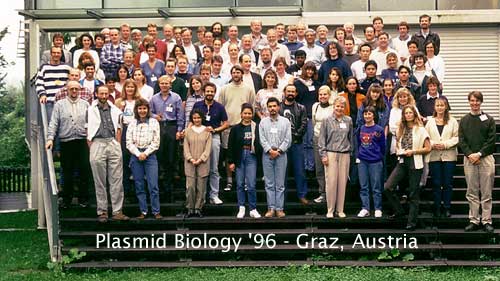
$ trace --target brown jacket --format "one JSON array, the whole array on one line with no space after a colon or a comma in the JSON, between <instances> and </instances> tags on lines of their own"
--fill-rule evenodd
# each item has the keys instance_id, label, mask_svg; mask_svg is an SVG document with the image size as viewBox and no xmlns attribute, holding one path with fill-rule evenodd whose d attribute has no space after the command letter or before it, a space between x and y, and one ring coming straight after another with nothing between
<instances>
[{"instance_id":1,"label":"brown jacket","mask_svg":"<svg viewBox=\"0 0 500 281\"><path fill-rule=\"evenodd\" d=\"M342 93L338 95L341 96L345 98L346 100L346 104L344 112L345 115L350 116L350 107L349 102L348 95L347 91ZM361 107L362 104L366 97L362 94L360 93L356 93L356 100L357 108Z\"/></svg>"},{"instance_id":2,"label":"brown jacket","mask_svg":"<svg viewBox=\"0 0 500 281\"><path fill-rule=\"evenodd\" d=\"M184 146L184 153L185 163L184 168L186 177L205 177L209 175L210 166L210 162L208 161L210 157L212 137L210 132L204 131L200 133L196 133L192 128L185 129ZM201 158L202 162L199 166L194 166L189 160L193 159L197 160Z\"/></svg>"}]
</instances>

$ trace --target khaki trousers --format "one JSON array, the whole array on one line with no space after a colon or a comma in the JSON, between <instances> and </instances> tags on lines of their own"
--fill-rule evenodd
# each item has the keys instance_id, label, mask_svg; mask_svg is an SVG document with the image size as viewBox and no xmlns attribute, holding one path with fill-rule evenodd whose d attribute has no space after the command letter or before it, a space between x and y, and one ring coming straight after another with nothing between
<instances>
[{"instance_id":1,"label":"khaki trousers","mask_svg":"<svg viewBox=\"0 0 500 281\"><path fill-rule=\"evenodd\" d=\"M464 171L467 184L467 188L466 197L469 202L469 221L477 225L481 223L484 224L491 224L492 220L491 216L492 210L492 190L494 182L495 170L495 161L493 155L489 155L480 159L480 165L474 165L469 162L467 158L464 159Z\"/></svg>"},{"instance_id":2,"label":"khaki trousers","mask_svg":"<svg viewBox=\"0 0 500 281\"><path fill-rule=\"evenodd\" d=\"M186 176L186 209L202 209L204 205L205 201L206 188L208 176L204 177L195 176L197 177Z\"/></svg>"},{"instance_id":3,"label":"khaki trousers","mask_svg":"<svg viewBox=\"0 0 500 281\"><path fill-rule=\"evenodd\" d=\"M347 182L349 173L350 157L350 153L345 153L327 152L328 162L328 166L325 166L326 197L327 201L327 210L328 214L333 214L335 210L338 213L344 213L344 204L346 189Z\"/></svg>"}]
</instances>

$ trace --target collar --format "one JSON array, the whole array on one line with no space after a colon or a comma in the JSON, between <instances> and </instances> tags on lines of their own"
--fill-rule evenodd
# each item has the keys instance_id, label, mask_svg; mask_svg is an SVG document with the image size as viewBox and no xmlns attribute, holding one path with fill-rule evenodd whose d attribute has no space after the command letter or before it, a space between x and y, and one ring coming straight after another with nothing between
<instances>
[{"instance_id":1,"label":"collar","mask_svg":"<svg viewBox=\"0 0 500 281\"><path fill-rule=\"evenodd\" d=\"M436 99L439 97L439 93L434 97L429 94L429 92L427 92L426 97L427 100Z\"/></svg>"},{"instance_id":2,"label":"collar","mask_svg":"<svg viewBox=\"0 0 500 281\"><path fill-rule=\"evenodd\" d=\"M402 41L404 41L408 40L410 36L409 35L408 33L405 38L404 36L403 38L399 36L398 38Z\"/></svg>"},{"instance_id":3,"label":"collar","mask_svg":"<svg viewBox=\"0 0 500 281\"><path fill-rule=\"evenodd\" d=\"M106 110L110 108L108 103L103 104L99 103L101 102L97 100L97 107L100 109Z\"/></svg>"}]
</instances>

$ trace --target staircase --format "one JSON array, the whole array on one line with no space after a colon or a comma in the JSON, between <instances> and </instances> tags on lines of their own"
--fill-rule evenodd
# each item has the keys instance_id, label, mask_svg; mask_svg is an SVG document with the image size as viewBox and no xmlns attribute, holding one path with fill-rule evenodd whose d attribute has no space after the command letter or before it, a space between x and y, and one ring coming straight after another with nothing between
<instances>
[{"instance_id":1,"label":"staircase","mask_svg":"<svg viewBox=\"0 0 500 281\"><path fill-rule=\"evenodd\" d=\"M497 222L500 218L500 172L496 174L493 195L493 220L499 230L490 235L482 230L464 233L464 228L468 223L468 203L465 198L466 186L463 170L463 156L460 154L455 175L451 218L432 218L432 191L429 180L426 188L421 193L421 212L418 229L409 233L402 229L406 224L406 219L396 220L387 218L387 211L382 219L355 217L360 208L359 190L349 190L346 198L345 212L349 217L329 219L325 218L326 204L313 204L304 206L297 202L293 178L288 179L288 190L285 206L286 218L236 219L237 208L236 191L222 192L221 199L225 202L222 206L206 205L203 218L185 218L179 215L183 211L184 189L178 186L172 203L161 203L161 209L164 219L156 220L149 218L141 221L136 219L126 222L109 221L105 224L98 224L94 205L87 209L60 210L60 238L62 245L62 253L67 254L73 247L87 253L84 259L66 266L73 269L94 268L127 268L220 267L279 266L300 265L335 266L380 266L403 267L430 266L500 266L500 227ZM128 238L131 244L134 238L143 238L143 243L157 237L155 247L129 248L122 242L119 249L102 241L106 235L118 241ZM262 214L266 209L266 198L262 180L257 179L257 208ZM399 251L392 250L393 257L391 261L378 261L379 255L384 252L390 253L389 236L393 237L392 246L399 237ZM128 203L124 205L124 213L130 216L139 215L138 204ZM314 178L309 178L309 200L317 195L317 185ZM496 170L500 171L500 133L497 134ZM189 238L192 243L187 247L175 246L176 234L178 241ZM230 240L239 242L237 250ZM205 237L208 241L206 248L203 244ZM390 210L385 203L384 210ZM375 243L373 239L386 244ZM197 247L200 239L202 244Z\"/></svg>"}]
</instances>

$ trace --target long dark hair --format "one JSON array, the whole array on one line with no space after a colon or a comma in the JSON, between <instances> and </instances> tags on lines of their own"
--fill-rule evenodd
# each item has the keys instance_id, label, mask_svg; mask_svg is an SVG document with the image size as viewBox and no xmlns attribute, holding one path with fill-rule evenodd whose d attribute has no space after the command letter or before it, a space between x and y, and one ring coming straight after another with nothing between
<instances>
[{"instance_id":1,"label":"long dark hair","mask_svg":"<svg viewBox=\"0 0 500 281\"><path fill-rule=\"evenodd\" d=\"M327 85L333 90L332 86L333 82L330 78L330 74L331 76L332 72L335 72L339 78L336 83L335 85L337 92L339 92L344 91L345 87L345 83L343 79L342 72L339 67L333 67L330 71L327 80Z\"/></svg>"},{"instance_id":2,"label":"long dark hair","mask_svg":"<svg viewBox=\"0 0 500 281\"><path fill-rule=\"evenodd\" d=\"M368 106L373 106L375 107L377 111L384 111L386 107L385 102L383 96L384 94L383 89L380 85L376 84L372 84L368 89L364 103L365 107ZM377 100L373 100L371 96L371 92L376 92L380 93L379 97Z\"/></svg>"}]
</instances>

